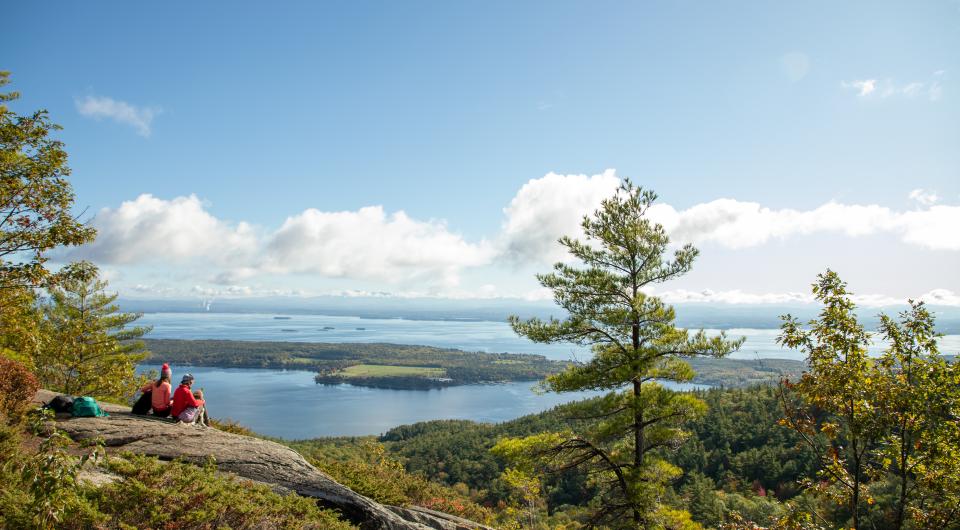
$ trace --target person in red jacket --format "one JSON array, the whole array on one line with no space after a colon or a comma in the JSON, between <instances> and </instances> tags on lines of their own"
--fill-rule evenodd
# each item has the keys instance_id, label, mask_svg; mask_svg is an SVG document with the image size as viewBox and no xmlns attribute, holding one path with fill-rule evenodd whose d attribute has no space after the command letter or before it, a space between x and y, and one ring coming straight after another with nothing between
<instances>
[{"instance_id":1,"label":"person in red jacket","mask_svg":"<svg viewBox=\"0 0 960 530\"><path fill-rule=\"evenodd\" d=\"M188 373L183 376L181 383L175 391L173 397L173 403L171 409L171 416L180 422L187 423L198 423L205 426L207 422L207 416L202 391L192 392L191 387L194 381L194 377Z\"/></svg>"}]
</instances>

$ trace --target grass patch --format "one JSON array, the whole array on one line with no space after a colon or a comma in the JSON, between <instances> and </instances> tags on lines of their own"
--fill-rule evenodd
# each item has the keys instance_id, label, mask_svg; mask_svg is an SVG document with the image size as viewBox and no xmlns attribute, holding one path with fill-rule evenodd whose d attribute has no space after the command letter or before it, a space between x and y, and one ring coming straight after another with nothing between
<instances>
[{"instance_id":1,"label":"grass patch","mask_svg":"<svg viewBox=\"0 0 960 530\"><path fill-rule=\"evenodd\" d=\"M348 377L380 377L403 376L442 377L445 375L445 370L441 368L414 366L400 366L367 364L359 364L348 367L338 374Z\"/></svg>"}]
</instances>

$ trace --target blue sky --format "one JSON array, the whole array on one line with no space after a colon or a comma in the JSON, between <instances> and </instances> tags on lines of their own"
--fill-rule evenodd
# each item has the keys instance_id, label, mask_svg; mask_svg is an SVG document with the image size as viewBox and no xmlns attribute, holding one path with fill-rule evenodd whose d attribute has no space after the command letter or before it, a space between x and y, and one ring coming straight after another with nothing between
<instances>
[{"instance_id":1,"label":"blue sky","mask_svg":"<svg viewBox=\"0 0 960 530\"><path fill-rule=\"evenodd\" d=\"M123 294L153 296L211 293L225 296L294 291L311 294L348 290L453 296L537 296L533 274L559 255L504 251L551 241L608 190L611 179L625 176L656 191L681 217L663 217L703 250L701 262L687 278L662 288L722 301L732 290L762 297L806 290L816 272L834 266L863 294L898 298L936 292L960 304L960 245L952 228L960 219L960 1L925 2L335 2L76 3L16 3L4 9L5 30L0 36L0 68L12 71L19 112L45 107L63 127L79 203L105 236L97 247L69 255L97 260ZM707 223L741 219L708 234L693 227ZM749 230L757 223L776 225L760 235ZM599 177L544 179L548 173ZM835 212L817 209L830 202L843 206ZM362 244L334 246L352 236Z\"/></svg>"}]
</instances>

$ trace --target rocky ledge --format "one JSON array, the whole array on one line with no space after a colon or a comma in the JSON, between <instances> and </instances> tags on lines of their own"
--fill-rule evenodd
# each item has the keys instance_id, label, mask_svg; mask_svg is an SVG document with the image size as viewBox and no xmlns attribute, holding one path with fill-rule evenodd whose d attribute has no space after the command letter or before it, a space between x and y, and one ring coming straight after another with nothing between
<instances>
[{"instance_id":1,"label":"rocky ledge","mask_svg":"<svg viewBox=\"0 0 960 530\"><path fill-rule=\"evenodd\" d=\"M493 530L482 525L456 517L418 507L396 507L382 505L343 486L305 460L300 454L279 443L198 426L173 423L169 420L131 414L129 408L110 404L100 404L109 416L97 418L73 418L58 414L57 427L75 441L101 439L107 448L157 457L164 460L178 459L201 465L212 457L218 469L254 481L316 499L321 505L339 510L351 521L364 529L403 530L466 530L470 529ZM58 394L41 389L35 400L45 403Z\"/></svg>"}]
</instances>

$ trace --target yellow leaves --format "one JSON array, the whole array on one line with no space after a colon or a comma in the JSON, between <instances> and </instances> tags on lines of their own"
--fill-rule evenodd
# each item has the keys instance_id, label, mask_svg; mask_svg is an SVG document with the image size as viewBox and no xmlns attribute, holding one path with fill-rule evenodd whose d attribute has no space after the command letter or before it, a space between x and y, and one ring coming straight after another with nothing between
<instances>
[{"instance_id":1,"label":"yellow leaves","mask_svg":"<svg viewBox=\"0 0 960 530\"><path fill-rule=\"evenodd\" d=\"M836 438L839 428L838 424L832 423L824 423L820 428L821 432L831 438Z\"/></svg>"}]
</instances>

